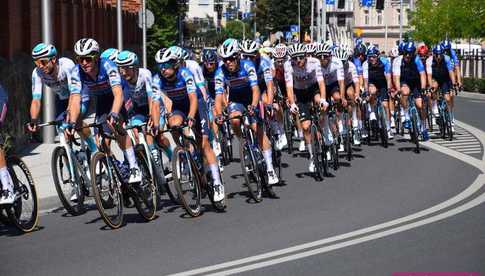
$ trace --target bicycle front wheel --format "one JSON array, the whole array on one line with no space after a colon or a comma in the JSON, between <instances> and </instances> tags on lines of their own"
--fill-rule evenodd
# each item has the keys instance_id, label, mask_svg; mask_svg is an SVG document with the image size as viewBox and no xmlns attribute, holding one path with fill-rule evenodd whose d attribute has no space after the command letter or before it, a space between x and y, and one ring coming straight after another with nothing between
<instances>
[{"instance_id":1,"label":"bicycle front wheel","mask_svg":"<svg viewBox=\"0 0 485 276\"><path fill-rule=\"evenodd\" d=\"M172 171L174 183L179 197L182 204L188 214L193 217L199 216L201 212L201 180L198 174L196 165L192 160L189 152L182 147L179 146L175 148L173 153L172 162L173 171Z\"/></svg>"},{"instance_id":2,"label":"bicycle front wheel","mask_svg":"<svg viewBox=\"0 0 485 276\"><path fill-rule=\"evenodd\" d=\"M256 159L248 144L241 142L240 145L240 152L241 166L245 180L245 183L248 189L249 194L252 199L256 202L262 202L262 182L257 165Z\"/></svg>"},{"instance_id":3,"label":"bicycle front wheel","mask_svg":"<svg viewBox=\"0 0 485 276\"><path fill-rule=\"evenodd\" d=\"M15 200L12 206L6 210L10 220L17 228L23 232L31 232L36 228L38 221L38 200L34 183L31 173L23 161L19 158L15 156L10 156L7 160L7 164L8 170L14 185Z\"/></svg>"},{"instance_id":4,"label":"bicycle front wheel","mask_svg":"<svg viewBox=\"0 0 485 276\"><path fill-rule=\"evenodd\" d=\"M69 214L76 216L85 213L84 202L84 192L78 180L80 174L78 170L78 166L76 164L72 164L73 172L71 173L70 165L67 153L64 147L56 147L53 152L51 163L51 169L55 187L60 200L63 206ZM76 162L76 159L71 161Z\"/></svg>"},{"instance_id":5,"label":"bicycle front wheel","mask_svg":"<svg viewBox=\"0 0 485 276\"><path fill-rule=\"evenodd\" d=\"M319 136L318 133L317 127L313 124L311 127L311 137L312 141L311 145L313 154L313 161L315 169L315 175L318 180L322 181L324 178L324 174L323 161L321 151L322 147L321 146L321 141Z\"/></svg>"},{"instance_id":6,"label":"bicycle front wheel","mask_svg":"<svg viewBox=\"0 0 485 276\"><path fill-rule=\"evenodd\" d=\"M412 139L415 144L416 148L416 150L415 148L416 153L420 153L419 137L418 122L418 117L416 113L414 111L411 119L412 123Z\"/></svg>"},{"instance_id":7,"label":"bicycle front wheel","mask_svg":"<svg viewBox=\"0 0 485 276\"><path fill-rule=\"evenodd\" d=\"M123 196L121 190L121 183L113 163L109 164L109 162L106 155L101 152L97 152L92 156L91 163L91 178L92 188L97 208L104 222L112 229L116 229L122 226L123 222Z\"/></svg>"},{"instance_id":8,"label":"bicycle front wheel","mask_svg":"<svg viewBox=\"0 0 485 276\"><path fill-rule=\"evenodd\" d=\"M135 206L138 212L146 221L150 221L154 219L156 215L157 199L157 190L154 183L154 179L153 175L151 175L147 159L143 145L138 145L135 150L135 154L142 176L142 181L131 186L134 192L133 200L134 199Z\"/></svg>"}]
</instances>

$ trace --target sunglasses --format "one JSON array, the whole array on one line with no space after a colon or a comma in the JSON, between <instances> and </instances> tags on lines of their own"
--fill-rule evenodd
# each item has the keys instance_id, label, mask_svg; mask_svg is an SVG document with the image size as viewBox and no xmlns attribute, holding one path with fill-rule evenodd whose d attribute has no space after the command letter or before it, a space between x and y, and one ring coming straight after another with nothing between
<instances>
[{"instance_id":1,"label":"sunglasses","mask_svg":"<svg viewBox=\"0 0 485 276\"><path fill-rule=\"evenodd\" d=\"M52 58L41 58L43 59L38 59L34 60L35 65L38 66L45 66L51 62Z\"/></svg>"},{"instance_id":2,"label":"sunglasses","mask_svg":"<svg viewBox=\"0 0 485 276\"><path fill-rule=\"evenodd\" d=\"M283 59L277 59L276 58L275 63L280 64L282 64L286 61Z\"/></svg>"},{"instance_id":3,"label":"sunglasses","mask_svg":"<svg viewBox=\"0 0 485 276\"><path fill-rule=\"evenodd\" d=\"M76 57L77 62L79 63L83 63L85 61L88 63L90 63L94 61L96 57L95 55L88 55L84 56L80 56Z\"/></svg>"},{"instance_id":4,"label":"sunglasses","mask_svg":"<svg viewBox=\"0 0 485 276\"><path fill-rule=\"evenodd\" d=\"M294 61L298 61L305 60L306 57L304 56L299 56L295 57L292 57L293 62Z\"/></svg>"},{"instance_id":5,"label":"sunglasses","mask_svg":"<svg viewBox=\"0 0 485 276\"><path fill-rule=\"evenodd\" d=\"M328 54L323 54L318 56L320 57L318 58L323 59L328 59L332 56Z\"/></svg>"},{"instance_id":6,"label":"sunglasses","mask_svg":"<svg viewBox=\"0 0 485 276\"><path fill-rule=\"evenodd\" d=\"M223 61L224 63L229 62L233 62L237 59L236 58L235 56L231 56L233 57L223 58Z\"/></svg>"},{"instance_id":7,"label":"sunglasses","mask_svg":"<svg viewBox=\"0 0 485 276\"><path fill-rule=\"evenodd\" d=\"M167 62L159 64L159 69L162 70L163 70L175 67L176 63L176 61L170 61L168 62Z\"/></svg>"},{"instance_id":8,"label":"sunglasses","mask_svg":"<svg viewBox=\"0 0 485 276\"><path fill-rule=\"evenodd\" d=\"M212 66L216 65L216 62L206 62L204 63L208 66Z\"/></svg>"}]
</instances>

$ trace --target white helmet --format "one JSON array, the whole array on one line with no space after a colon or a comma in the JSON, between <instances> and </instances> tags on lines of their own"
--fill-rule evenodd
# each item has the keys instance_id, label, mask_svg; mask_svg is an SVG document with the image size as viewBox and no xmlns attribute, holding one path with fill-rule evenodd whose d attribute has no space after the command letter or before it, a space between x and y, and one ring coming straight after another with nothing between
<instances>
[{"instance_id":1,"label":"white helmet","mask_svg":"<svg viewBox=\"0 0 485 276\"><path fill-rule=\"evenodd\" d=\"M317 46L315 43L308 43L310 44L306 44L306 53L309 54L314 54L316 52Z\"/></svg>"},{"instance_id":2,"label":"white helmet","mask_svg":"<svg viewBox=\"0 0 485 276\"><path fill-rule=\"evenodd\" d=\"M98 42L93 39L89 38L84 38L77 41L74 46L74 50L77 56L84 56L92 54L92 53L99 54L99 46Z\"/></svg>"},{"instance_id":3,"label":"white helmet","mask_svg":"<svg viewBox=\"0 0 485 276\"><path fill-rule=\"evenodd\" d=\"M259 49L260 49L260 44L257 42L249 39L245 39L247 40L243 40L240 44L240 47L243 54L252 55L256 55Z\"/></svg>"},{"instance_id":4,"label":"white helmet","mask_svg":"<svg viewBox=\"0 0 485 276\"><path fill-rule=\"evenodd\" d=\"M337 58L343 61L347 61L349 57L349 54L348 49L347 49L343 47L335 47L333 50L333 55Z\"/></svg>"},{"instance_id":5,"label":"white helmet","mask_svg":"<svg viewBox=\"0 0 485 276\"><path fill-rule=\"evenodd\" d=\"M323 54L331 54L332 52L333 45L331 44L327 41L327 42L318 45L316 50L316 54L318 55Z\"/></svg>"},{"instance_id":6,"label":"white helmet","mask_svg":"<svg viewBox=\"0 0 485 276\"><path fill-rule=\"evenodd\" d=\"M177 46L172 46L164 50L163 48L159 50L156 54L155 59L157 63L165 63L173 60L178 61L180 60L181 52L181 48Z\"/></svg>"},{"instance_id":7,"label":"white helmet","mask_svg":"<svg viewBox=\"0 0 485 276\"><path fill-rule=\"evenodd\" d=\"M220 45L218 49L218 53L221 58L226 58L239 54L239 48L238 41L235 39L230 38L228 39L227 39Z\"/></svg>"},{"instance_id":8,"label":"white helmet","mask_svg":"<svg viewBox=\"0 0 485 276\"><path fill-rule=\"evenodd\" d=\"M281 43L277 45L276 46L273 50L273 57L277 59L280 58L285 58L287 54L287 46Z\"/></svg>"},{"instance_id":9,"label":"white helmet","mask_svg":"<svg viewBox=\"0 0 485 276\"><path fill-rule=\"evenodd\" d=\"M271 42L268 40L267 40L263 42L263 47L267 47L265 48L270 47L271 47Z\"/></svg>"},{"instance_id":10,"label":"white helmet","mask_svg":"<svg viewBox=\"0 0 485 276\"><path fill-rule=\"evenodd\" d=\"M306 53L306 47L305 45L300 43L296 43L288 47L288 54L292 57L304 56Z\"/></svg>"},{"instance_id":11,"label":"white helmet","mask_svg":"<svg viewBox=\"0 0 485 276\"><path fill-rule=\"evenodd\" d=\"M399 56L399 50L397 46L396 46L392 48L390 52L390 57L394 58Z\"/></svg>"}]
</instances>

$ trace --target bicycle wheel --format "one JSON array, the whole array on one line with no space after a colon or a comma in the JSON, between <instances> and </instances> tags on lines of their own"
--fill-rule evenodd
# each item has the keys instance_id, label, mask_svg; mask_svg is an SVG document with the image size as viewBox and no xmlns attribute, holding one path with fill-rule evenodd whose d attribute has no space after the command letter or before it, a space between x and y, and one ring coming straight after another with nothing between
<instances>
[{"instance_id":1,"label":"bicycle wheel","mask_svg":"<svg viewBox=\"0 0 485 276\"><path fill-rule=\"evenodd\" d=\"M419 137L419 133L417 121L418 120L416 112L412 112L412 116L411 120L412 124L412 134L411 134L413 142L415 143L416 147L416 153L420 153Z\"/></svg>"},{"instance_id":2,"label":"bicycle wheel","mask_svg":"<svg viewBox=\"0 0 485 276\"><path fill-rule=\"evenodd\" d=\"M284 109L283 122L285 134L287 138L287 150L288 154L292 154L293 150L293 125L292 123L290 111L288 109Z\"/></svg>"},{"instance_id":3,"label":"bicycle wheel","mask_svg":"<svg viewBox=\"0 0 485 276\"><path fill-rule=\"evenodd\" d=\"M141 171L142 177L142 181L131 186L133 192L133 197L136 209L141 216L147 221L153 220L155 218L157 205L156 190L154 182L154 177L150 173L149 165L147 159L143 145L138 145L135 149L135 154L137 162Z\"/></svg>"},{"instance_id":4,"label":"bicycle wheel","mask_svg":"<svg viewBox=\"0 0 485 276\"><path fill-rule=\"evenodd\" d=\"M172 173L174 182L180 201L188 214L193 217L199 216L201 212L201 180L198 174L197 167L193 161L190 153L181 146L177 146L174 151L172 159L172 165L173 169Z\"/></svg>"},{"instance_id":5,"label":"bicycle wheel","mask_svg":"<svg viewBox=\"0 0 485 276\"><path fill-rule=\"evenodd\" d=\"M346 116L344 116L345 128L344 146L346 154L346 158L349 162L353 159L352 142L353 133L351 121L350 123L349 120L348 115Z\"/></svg>"},{"instance_id":6,"label":"bicycle wheel","mask_svg":"<svg viewBox=\"0 0 485 276\"><path fill-rule=\"evenodd\" d=\"M122 226L123 222L123 195L121 189L122 184L113 163L109 164L106 155L102 152L96 152L91 159L91 178L92 188L97 208L104 222L112 229L116 229Z\"/></svg>"},{"instance_id":7,"label":"bicycle wheel","mask_svg":"<svg viewBox=\"0 0 485 276\"><path fill-rule=\"evenodd\" d=\"M337 143L333 143L330 148L332 157L332 163L334 171L339 169L339 159L338 148Z\"/></svg>"},{"instance_id":8,"label":"bicycle wheel","mask_svg":"<svg viewBox=\"0 0 485 276\"><path fill-rule=\"evenodd\" d=\"M428 127L430 132L433 132L434 128L432 119L433 117L432 109L430 108L428 103L426 103L426 109L427 119Z\"/></svg>"},{"instance_id":9,"label":"bicycle wheel","mask_svg":"<svg viewBox=\"0 0 485 276\"><path fill-rule=\"evenodd\" d=\"M37 225L38 221L38 200L35 185L31 174L28 168L22 160L15 156L9 156L7 160L7 165L8 171L14 184L15 200L11 207L6 209L10 221L20 230L25 233L33 231Z\"/></svg>"},{"instance_id":10,"label":"bicycle wheel","mask_svg":"<svg viewBox=\"0 0 485 276\"><path fill-rule=\"evenodd\" d=\"M228 164L233 161L233 146L232 139L233 141L233 136L231 133L231 126L229 121L226 121L224 125L224 133L226 145L226 152L227 156L226 156L228 163L226 164Z\"/></svg>"},{"instance_id":11,"label":"bicycle wheel","mask_svg":"<svg viewBox=\"0 0 485 276\"><path fill-rule=\"evenodd\" d=\"M79 168L76 160L74 160L75 156L73 155L72 161L74 175L71 176L69 160L65 148L59 146L54 149L51 161L51 169L55 187L60 200L63 206L69 214L76 216L85 213L84 199L85 195L80 183L81 182ZM72 195L76 197L75 201L71 200Z\"/></svg>"},{"instance_id":12,"label":"bicycle wheel","mask_svg":"<svg viewBox=\"0 0 485 276\"><path fill-rule=\"evenodd\" d=\"M388 146L388 140L387 125L383 108L381 107L382 110L379 110L378 114L380 123L380 133L381 143L384 148L387 148Z\"/></svg>"},{"instance_id":13,"label":"bicycle wheel","mask_svg":"<svg viewBox=\"0 0 485 276\"><path fill-rule=\"evenodd\" d=\"M324 172L322 156L321 150L321 148L322 150L320 136L319 138L317 127L313 124L312 123L311 130L311 137L312 141L311 145L313 154L313 161L315 168L315 175L318 180L322 181L324 178Z\"/></svg>"},{"instance_id":14,"label":"bicycle wheel","mask_svg":"<svg viewBox=\"0 0 485 276\"><path fill-rule=\"evenodd\" d=\"M262 180L259 174L259 172L254 154L247 143L243 142L244 143L240 143L240 152L241 166L245 180L245 183L248 189L249 194L252 199L256 202L262 202Z\"/></svg>"},{"instance_id":15,"label":"bicycle wheel","mask_svg":"<svg viewBox=\"0 0 485 276\"><path fill-rule=\"evenodd\" d=\"M446 108L445 113L446 113L445 118L446 118L446 122L445 126L448 134L448 140L450 141L454 140L453 139L452 122L451 115L448 109L449 108Z\"/></svg>"}]
</instances>

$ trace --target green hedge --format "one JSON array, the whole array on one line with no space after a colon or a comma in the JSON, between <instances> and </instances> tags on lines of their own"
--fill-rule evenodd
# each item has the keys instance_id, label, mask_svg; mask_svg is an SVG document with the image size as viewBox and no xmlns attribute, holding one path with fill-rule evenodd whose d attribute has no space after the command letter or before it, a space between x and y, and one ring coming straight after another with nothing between
<instances>
[{"instance_id":1,"label":"green hedge","mask_svg":"<svg viewBox=\"0 0 485 276\"><path fill-rule=\"evenodd\" d=\"M468 78L464 78L463 81L464 90L466 91L473 92L485 93L485 79Z\"/></svg>"}]
</instances>

